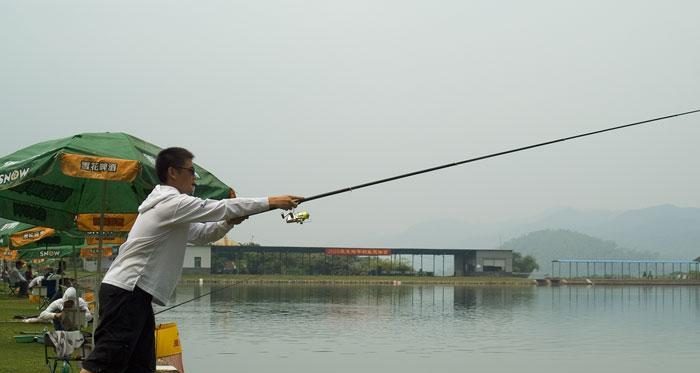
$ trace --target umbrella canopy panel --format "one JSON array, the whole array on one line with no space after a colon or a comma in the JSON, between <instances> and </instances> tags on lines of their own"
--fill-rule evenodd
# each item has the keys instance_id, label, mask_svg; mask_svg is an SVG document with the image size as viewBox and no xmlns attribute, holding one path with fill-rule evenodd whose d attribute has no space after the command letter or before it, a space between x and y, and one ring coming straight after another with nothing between
<instances>
[{"instance_id":1,"label":"umbrella canopy panel","mask_svg":"<svg viewBox=\"0 0 700 373\"><path fill-rule=\"evenodd\" d=\"M18 251L18 258L22 260L45 259L55 259L69 257L76 257L80 255L80 248L68 246L55 246L57 247L41 248L23 249Z\"/></svg>"},{"instance_id":2,"label":"umbrella canopy panel","mask_svg":"<svg viewBox=\"0 0 700 373\"><path fill-rule=\"evenodd\" d=\"M161 148L125 133L85 133L66 138L43 142L27 147L0 159L0 217L8 219L72 232L98 230L100 212L106 212L104 231L128 231L136 216L138 206L159 182L155 168L155 159ZM195 170L198 177L195 195L201 198L221 199L232 197L233 190L204 169L195 164Z\"/></svg>"},{"instance_id":3,"label":"umbrella canopy panel","mask_svg":"<svg viewBox=\"0 0 700 373\"><path fill-rule=\"evenodd\" d=\"M55 229L17 222L10 222L0 226L0 247L7 247L12 249L42 247L68 245L83 245L85 241L84 235L78 234L72 234L67 232L54 230Z\"/></svg>"}]
</instances>

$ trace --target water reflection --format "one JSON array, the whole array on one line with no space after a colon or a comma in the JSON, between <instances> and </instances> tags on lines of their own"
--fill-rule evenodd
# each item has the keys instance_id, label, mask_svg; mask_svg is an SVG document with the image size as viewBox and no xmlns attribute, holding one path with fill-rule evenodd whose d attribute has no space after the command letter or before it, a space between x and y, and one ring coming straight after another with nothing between
<instances>
[{"instance_id":1,"label":"water reflection","mask_svg":"<svg viewBox=\"0 0 700 373\"><path fill-rule=\"evenodd\" d=\"M641 286L629 287L591 286L585 287L579 286L551 287L552 308L568 311L581 310L585 311L594 310L612 310L642 312L681 312L685 311L694 312L700 311L700 287L690 286Z\"/></svg>"},{"instance_id":2,"label":"water reflection","mask_svg":"<svg viewBox=\"0 0 700 373\"><path fill-rule=\"evenodd\" d=\"M534 287L470 287L448 286L323 285L266 284L236 286L221 290L193 302L195 307L214 312L227 312L243 305L274 305L277 309L301 304L312 305L355 305L359 310L418 314L466 312L480 310L484 312L491 310L505 311L516 308L526 308L532 306L538 296L550 297L552 310L570 311L611 310L643 312L650 311L700 311L700 287L670 286L599 287L569 286L540 288ZM197 297L216 289L208 286L178 287L172 302L178 302Z\"/></svg>"},{"instance_id":3,"label":"water reflection","mask_svg":"<svg viewBox=\"0 0 700 373\"><path fill-rule=\"evenodd\" d=\"M370 285L366 286L350 285L331 286L327 285L309 285L305 286L280 284L262 285L255 284L228 288L210 295L212 304L247 304L251 303L298 304L320 304L359 305L401 310L408 309L412 312L424 310L443 312L447 310L467 310L479 307L500 309L516 307L534 301L536 287L466 287L444 286L384 286ZM212 291L208 288L195 287L193 297L199 296L202 291ZM187 296L183 292L182 299Z\"/></svg>"},{"instance_id":4,"label":"water reflection","mask_svg":"<svg viewBox=\"0 0 700 373\"><path fill-rule=\"evenodd\" d=\"M227 371L236 366L241 370L269 371L302 370L306 373L332 370L340 372L375 371L376 365L391 361L383 370L417 372L431 369L428 360L446 369L490 369L496 361L500 368L522 371L559 371L564 362L567 371L609 371L615 367L644 372L672 369L686 370L696 366L695 357L699 333L696 328L700 313L700 288L667 286L641 287L461 287L449 286L327 285L235 285L157 316L157 322L178 322L187 366L190 371ZM178 287L176 301L181 302L213 290L206 287ZM532 365L523 365L529 359Z\"/></svg>"},{"instance_id":5,"label":"water reflection","mask_svg":"<svg viewBox=\"0 0 700 373\"><path fill-rule=\"evenodd\" d=\"M504 309L522 306L532 302L535 296L536 288L532 287L517 288L509 287L502 288L498 287L472 288L474 287L454 287L454 307L468 309L475 308L498 309Z\"/></svg>"}]
</instances>

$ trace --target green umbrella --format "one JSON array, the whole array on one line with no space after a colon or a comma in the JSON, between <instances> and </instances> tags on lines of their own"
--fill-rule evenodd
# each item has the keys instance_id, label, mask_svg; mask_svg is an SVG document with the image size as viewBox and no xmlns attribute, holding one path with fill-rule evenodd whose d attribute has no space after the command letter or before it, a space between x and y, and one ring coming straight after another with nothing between
<instances>
[{"instance_id":1,"label":"green umbrella","mask_svg":"<svg viewBox=\"0 0 700 373\"><path fill-rule=\"evenodd\" d=\"M58 246L62 245L66 246L83 245L85 241L84 235L55 230L55 229L17 222L9 222L0 226L0 247L6 247L10 249L21 249L39 247Z\"/></svg>"},{"instance_id":2,"label":"green umbrella","mask_svg":"<svg viewBox=\"0 0 700 373\"><path fill-rule=\"evenodd\" d=\"M24 223L16 222L7 222L0 226L0 248L5 250L3 258L21 259L26 260L44 258L72 256L75 254L75 245L84 245L85 239L83 235L76 235L61 231L57 231L51 228L36 226ZM18 254L8 250L19 250ZM73 269L77 272L77 267ZM74 277L78 275L74 273Z\"/></svg>"},{"instance_id":3,"label":"green umbrella","mask_svg":"<svg viewBox=\"0 0 700 373\"><path fill-rule=\"evenodd\" d=\"M80 254L80 248L69 246L56 246L52 247L23 249L19 251L18 258L22 260L45 259L59 259L69 257L78 257Z\"/></svg>"},{"instance_id":4,"label":"green umbrella","mask_svg":"<svg viewBox=\"0 0 700 373\"><path fill-rule=\"evenodd\" d=\"M0 217L8 219L71 232L82 231L128 231L136 216L138 206L159 182L155 168L155 158L161 148L127 134L119 133L85 133L66 138L43 142L27 147L0 159ZM232 196L232 190L204 169L195 164L198 180L195 195L202 198L222 199Z\"/></svg>"},{"instance_id":5,"label":"green umbrella","mask_svg":"<svg viewBox=\"0 0 700 373\"><path fill-rule=\"evenodd\" d=\"M127 134L119 133L85 133L66 138L43 142L27 147L0 159L0 217L8 219L70 232L98 232L99 248L103 246L102 238L105 232L128 232L136 219L138 206L159 182L155 168L155 159L161 148ZM194 168L198 179L195 195L202 198L221 199L234 196L233 190L195 163ZM98 274L96 278L96 292L101 264L101 254L98 258Z\"/></svg>"}]
</instances>

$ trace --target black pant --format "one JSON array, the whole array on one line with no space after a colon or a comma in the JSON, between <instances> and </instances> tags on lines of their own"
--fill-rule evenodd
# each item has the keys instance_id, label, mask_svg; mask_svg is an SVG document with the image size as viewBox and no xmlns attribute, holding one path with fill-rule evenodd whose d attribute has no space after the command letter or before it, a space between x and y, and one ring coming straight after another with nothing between
<instances>
[{"instance_id":1,"label":"black pant","mask_svg":"<svg viewBox=\"0 0 700 373\"><path fill-rule=\"evenodd\" d=\"M132 292L104 283L100 285L99 302L99 323L94 336L95 347L83 364L84 368L95 373L139 373L154 372L156 366L154 330L156 326L151 303L152 296L137 287Z\"/></svg>"},{"instance_id":2,"label":"black pant","mask_svg":"<svg viewBox=\"0 0 700 373\"><path fill-rule=\"evenodd\" d=\"M28 282L24 281L20 281L16 283L15 282L14 287L19 287L19 291L17 295L18 296L27 296L28 294Z\"/></svg>"}]
</instances>

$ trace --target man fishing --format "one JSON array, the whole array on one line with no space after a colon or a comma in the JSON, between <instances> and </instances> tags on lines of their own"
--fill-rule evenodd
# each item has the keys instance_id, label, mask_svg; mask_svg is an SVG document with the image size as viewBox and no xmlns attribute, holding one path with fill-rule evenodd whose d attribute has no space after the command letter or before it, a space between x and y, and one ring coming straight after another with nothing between
<instances>
[{"instance_id":1,"label":"man fishing","mask_svg":"<svg viewBox=\"0 0 700 373\"><path fill-rule=\"evenodd\" d=\"M191 196L195 188L195 170L192 162L194 155L186 149L174 147L162 150L156 158L156 170L161 184L157 185L138 209L139 214L125 243L121 245L118 255L104 277L99 291L99 324L94 335L95 345L93 351L83 363L82 373L125 372L135 373L155 371L156 365L154 336L155 322L151 302L164 306L180 278L187 242L202 245L221 239L234 225L240 224L250 215L273 209L289 210L297 206L304 197L286 195L258 198L235 198L220 200L205 200Z\"/></svg>"}]
</instances>

